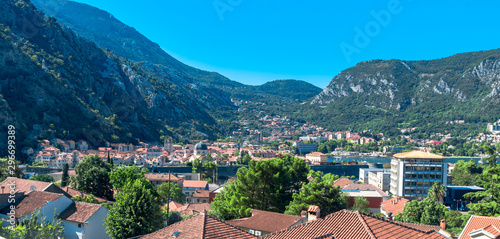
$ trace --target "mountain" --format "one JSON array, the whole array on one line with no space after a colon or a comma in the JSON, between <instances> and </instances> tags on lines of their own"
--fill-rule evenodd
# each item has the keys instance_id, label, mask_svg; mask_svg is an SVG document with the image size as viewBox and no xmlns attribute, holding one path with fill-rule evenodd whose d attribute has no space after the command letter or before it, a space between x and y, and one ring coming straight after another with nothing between
<instances>
[{"instance_id":1,"label":"mountain","mask_svg":"<svg viewBox=\"0 0 500 239\"><path fill-rule=\"evenodd\" d=\"M68 27L81 36L94 42L100 47L109 49L119 56L134 61L148 61L154 64L160 64L170 69L183 73L198 82L214 85L221 87L241 87L243 84L229 79L215 72L204 71L187 65L177 60L161 49L159 45L151 41L133 28L121 22L109 13L89 5L72 1L64 0L32 0L34 5L48 16L56 18L59 23Z\"/></svg>"},{"instance_id":2,"label":"mountain","mask_svg":"<svg viewBox=\"0 0 500 239\"><path fill-rule=\"evenodd\" d=\"M181 72L197 82L211 85L227 92L234 98L242 100L258 100L257 98L262 96L265 100L270 97L274 100L278 101L299 100L306 100L321 92L319 88L303 81L293 80L279 80L267 83L260 86L252 86L233 81L215 72L210 72L198 69L187 65L177 60L164 51L161 47L144 36L134 29L115 18L109 13L89 5L72 1L62 0L32 0L33 4L41 11L51 17L55 17L59 23L65 25L81 36L94 42L102 48L109 49L119 56L136 62L143 61L161 65L174 71Z\"/></svg>"},{"instance_id":3,"label":"mountain","mask_svg":"<svg viewBox=\"0 0 500 239\"><path fill-rule=\"evenodd\" d=\"M497 121L500 116L500 110L498 106L500 102L500 49L495 50L465 53L435 60L410 61L396 60L375 60L363 62L341 72L335 76L327 87L310 101L308 105L303 107L298 111L298 115L315 115L306 118L317 122L327 119L329 128L336 129L343 129L347 128L359 130L397 131L401 128L416 127L416 129L428 134L438 131L439 127L447 130L446 121L463 120L465 124L476 130L485 129L484 123Z\"/></svg>"},{"instance_id":4,"label":"mountain","mask_svg":"<svg viewBox=\"0 0 500 239\"><path fill-rule=\"evenodd\" d=\"M4 128L11 124L15 126L18 146L36 146L29 143L40 138L48 138L53 136L71 139L84 139L93 145L101 145L105 141L129 141L134 143L137 139L151 141L159 140L164 135L217 138L222 131L217 119L225 118L236 109L228 94L212 86L198 82L183 73L153 62L135 62L118 56L112 52L99 47L93 42L79 36L68 28L61 27L55 18L43 16L29 1L15 0L0 0L0 125ZM5 141L0 141L0 148L6 149ZM6 138L6 131L0 131L0 137Z\"/></svg>"}]
</instances>

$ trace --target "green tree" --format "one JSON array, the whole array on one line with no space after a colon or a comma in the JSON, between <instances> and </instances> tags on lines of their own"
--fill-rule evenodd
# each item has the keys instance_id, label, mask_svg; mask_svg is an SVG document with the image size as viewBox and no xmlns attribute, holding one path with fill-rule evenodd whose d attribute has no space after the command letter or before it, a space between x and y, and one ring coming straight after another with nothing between
<instances>
[{"instance_id":1,"label":"green tree","mask_svg":"<svg viewBox=\"0 0 500 239\"><path fill-rule=\"evenodd\" d=\"M111 200L113 199L113 193L109 175L110 168L109 164L105 163L98 155L89 155L82 160L75 168L76 175L76 189L93 195Z\"/></svg>"},{"instance_id":2,"label":"green tree","mask_svg":"<svg viewBox=\"0 0 500 239\"><path fill-rule=\"evenodd\" d=\"M477 200L479 202L467 205L471 209L470 213L473 214L487 216L491 216L495 217L500 216L500 166L496 162L496 157L495 153L491 147L487 146L486 145L485 149L490 156L487 159L487 163L484 164L485 167L482 173L476 177L476 181L477 185L482 187L486 190L473 193L468 193L464 196L473 200Z\"/></svg>"},{"instance_id":3,"label":"green tree","mask_svg":"<svg viewBox=\"0 0 500 239\"><path fill-rule=\"evenodd\" d=\"M258 162L250 161L248 168L243 167L238 170L237 179L234 183L226 183L225 187L220 194L218 194L212 203L212 208L216 213L217 217L224 219L238 218L248 216L250 209L257 209L283 213L292 199L293 193L299 190L302 183L306 181L309 168L302 159L294 158L288 155L281 155L276 158Z\"/></svg>"},{"instance_id":4,"label":"green tree","mask_svg":"<svg viewBox=\"0 0 500 239\"><path fill-rule=\"evenodd\" d=\"M9 161L8 158L0 158L0 181L4 181L7 177L11 177L24 178L24 175L19 167L20 162L18 161ZM14 166L14 170L10 170L13 168L9 166ZM14 164L10 163L8 162L14 162Z\"/></svg>"},{"instance_id":5,"label":"green tree","mask_svg":"<svg viewBox=\"0 0 500 239\"><path fill-rule=\"evenodd\" d=\"M200 173L201 167L202 166L200 161L197 157L193 162L192 167L192 172L195 173Z\"/></svg>"},{"instance_id":6,"label":"green tree","mask_svg":"<svg viewBox=\"0 0 500 239\"><path fill-rule=\"evenodd\" d=\"M445 218L445 214L448 210L444 205L439 203L430 197L426 197L425 199L419 202L415 200L408 202L405 206L402 213L398 213L394 218L395 221L409 222L413 223L417 223L431 225L439 225L441 219Z\"/></svg>"},{"instance_id":7,"label":"green tree","mask_svg":"<svg viewBox=\"0 0 500 239\"><path fill-rule=\"evenodd\" d=\"M439 182L434 182L430 189L429 187L427 198L428 197L438 202L442 202L443 198L444 198L446 189L444 185Z\"/></svg>"},{"instance_id":8,"label":"green tree","mask_svg":"<svg viewBox=\"0 0 500 239\"><path fill-rule=\"evenodd\" d=\"M111 169L114 165L114 163L110 156L110 152L108 150L107 159L107 163L111 165Z\"/></svg>"},{"instance_id":9,"label":"green tree","mask_svg":"<svg viewBox=\"0 0 500 239\"><path fill-rule=\"evenodd\" d=\"M10 239L10 238L23 239L57 239L63 236L64 231L64 227L61 220L57 218L53 218L52 222L48 222L47 218L42 215L41 214L40 210L36 210L36 211L27 216L20 225L13 227L12 230L8 229L0 230L0 236Z\"/></svg>"},{"instance_id":10,"label":"green tree","mask_svg":"<svg viewBox=\"0 0 500 239\"><path fill-rule=\"evenodd\" d=\"M236 160L237 164L241 164L248 165L248 163L253 159L247 154L246 154L242 157L238 157Z\"/></svg>"},{"instance_id":11,"label":"green tree","mask_svg":"<svg viewBox=\"0 0 500 239\"><path fill-rule=\"evenodd\" d=\"M471 161L465 162L464 160L460 160L455 163L455 166L451 173L452 179L452 183L455 185L474 185L474 179L476 175L480 172L480 170L476 165L474 159L469 160Z\"/></svg>"},{"instance_id":12,"label":"green tree","mask_svg":"<svg viewBox=\"0 0 500 239\"><path fill-rule=\"evenodd\" d=\"M36 175L30 178L30 180L40 181L45 182L54 182L54 178L51 176L47 174L38 174L40 175Z\"/></svg>"},{"instance_id":13,"label":"green tree","mask_svg":"<svg viewBox=\"0 0 500 239\"><path fill-rule=\"evenodd\" d=\"M183 192L182 194L182 190L176 183L166 182L168 183L163 183L159 186L156 189L160 197L163 201L163 202L167 203L171 200L179 203L184 204L186 200L186 196ZM170 189L170 195L169 192L169 187Z\"/></svg>"},{"instance_id":14,"label":"green tree","mask_svg":"<svg viewBox=\"0 0 500 239\"><path fill-rule=\"evenodd\" d=\"M77 200L75 201L90 203L99 204L99 201L93 196L95 195L90 194L87 196L83 196L79 195L73 196L73 199Z\"/></svg>"},{"instance_id":15,"label":"green tree","mask_svg":"<svg viewBox=\"0 0 500 239\"><path fill-rule=\"evenodd\" d=\"M67 186L69 182L68 183L69 179L69 175L68 173L69 167L68 163L65 163L63 167L62 177L61 182L61 186L63 187Z\"/></svg>"},{"instance_id":16,"label":"green tree","mask_svg":"<svg viewBox=\"0 0 500 239\"><path fill-rule=\"evenodd\" d=\"M144 178L145 173L147 172L147 168L140 168L135 165L129 166L121 165L121 166L113 168L113 169L109 174L110 181L112 186L113 186L113 189L117 190L121 188L128 183L134 181L139 178Z\"/></svg>"},{"instance_id":17,"label":"green tree","mask_svg":"<svg viewBox=\"0 0 500 239\"><path fill-rule=\"evenodd\" d=\"M461 214L460 212L452 210L450 210L445 213L446 225L447 229L446 230L453 234L458 234L462 231L465 226L471 215L469 214Z\"/></svg>"},{"instance_id":18,"label":"green tree","mask_svg":"<svg viewBox=\"0 0 500 239\"><path fill-rule=\"evenodd\" d=\"M352 209L353 210L365 213L369 213L370 211L370 209L368 207L369 203L367 199L364 197L359 197L359 196L354 198L354 203Z\"/></svg>"},{"instance_id":19,"label":"green tree","mask_svg":"<svg viewBox=\"0 0 500 239\"><path fill-rule=\"evenodd\" d=\"M217 165L212 161L208 161L208 160L203 163L203 177L211 180L211 182L214 182L215 180L214 175L215 177L215 170Z\"/></svg>"},{"instance_id":20,"label":"green tree","mask_svg":"<svg viewBox=\"0 0 500 239\"><path fill-rule=\"evenodd\" d=\"M180 221L183 220L183 217L181 217L180 213L179 213L175 211L170 211L169 213L168 211L168 216L167 225L170 225ZM166 215L166 210L165 213Z\"/></svg>"},{"instance_id":21,"label":"green tree","mask_svg":"<svg viewBox=\"0 0 500 239\"><path fill-rule=\"evenodd\" d=\"M161 209L158 199L155 196L154 190L149 188L148 184L151 184L144 178L140 178L128 183L121 188L116 197L116 201L110 210L106 219L105 218L106 231L111 238L128 238L137 236L147 234L160 229L162 224L165 219L165 215Z\"/></svg>"},{"instance_id":22,"label":"green tree","mask_svg":"<svg viewBox=\"0 0 500 239\"><path fill-rule=\"evenodd\" d=\"M286 214L295 215L299 216L302 210L306 210L311 205L319 206L323 215L327 215L336 211L347 208L347 195L341 192L340 187L333 187L333 183L338 177L337 175L327 174L325 175L321 172L317 172L311 171L310 176L314 177L308 182L303 182L301 189L293 194L293 199L287 207Z\"/></svg>"}]
</instances>

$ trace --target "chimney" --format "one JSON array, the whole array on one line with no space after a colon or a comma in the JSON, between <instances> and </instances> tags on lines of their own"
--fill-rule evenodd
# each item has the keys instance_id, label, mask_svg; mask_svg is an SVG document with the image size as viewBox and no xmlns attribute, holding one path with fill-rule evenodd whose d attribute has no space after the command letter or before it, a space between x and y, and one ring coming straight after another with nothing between
<instances>
[{"instance_id":1,"label":"chimney","mask_svg":"<svg viewBox=\"0 0 500 239\"><path fill-rule=\"evenodd\" d=\"M306 218L308 213L307 212L306 210L302 210L301 213L301 217Z\"/></svg>"},{"instance_id":2,"label":"chimney","mask_svg":"<svg viewBox=\"0 0 500 239\"><path fill-rule=\"evenodd\" d=\"M444 230L446 230L446 224L445 219L442 219L440 222L440 227Z\"/></svg>"},{"instance_id":3,"label":"chimney","mask_svg":"<svg viewBox=\"0 0 500 239\"><path fill-rule=\"evenodd\" d=\"M308 221L316 220L316 219L320 217L320 208L318 206L310 205L308 209Z\"/></svg>"}]
</instances>

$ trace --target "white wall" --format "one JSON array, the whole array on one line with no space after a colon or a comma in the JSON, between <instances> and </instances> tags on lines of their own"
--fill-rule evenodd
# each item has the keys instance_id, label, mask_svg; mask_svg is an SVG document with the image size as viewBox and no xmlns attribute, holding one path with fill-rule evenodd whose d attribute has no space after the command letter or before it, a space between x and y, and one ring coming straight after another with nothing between
<instances>
[{"instance_id":1,"label":"white wall","mask_svg":"<svg viewBox=\"0 0 500 239\"><path fill-rule=\"evenodd\" d=\"M79 229L78 224L80 223L69 221L62 220L65 228L64 233L64 238L73 239L102 239L100 238L106 239L110 237L106 233L106 225L104 225L104 221L107 216L109 210L103 206L102 206L87 220L88 224L82 223ZM83 237L79 237L80 234Z\"/></svg>"}]
</instances>

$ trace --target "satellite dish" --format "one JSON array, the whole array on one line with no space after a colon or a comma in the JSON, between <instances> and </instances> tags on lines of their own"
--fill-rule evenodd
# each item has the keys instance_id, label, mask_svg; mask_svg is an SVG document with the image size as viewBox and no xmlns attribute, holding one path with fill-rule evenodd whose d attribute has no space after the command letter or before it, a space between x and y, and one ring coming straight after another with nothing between
<instances>
[{"instance_id":1,"label":"satellite dish","mask_svg":"<svg viewBox=\"0 0 500 239\"><path fill-rule=\"evenodd\" d=\"M36 191L37 190L35 186L33 185L30 186L30 191Z\"/></svg>"}]
</instances>

